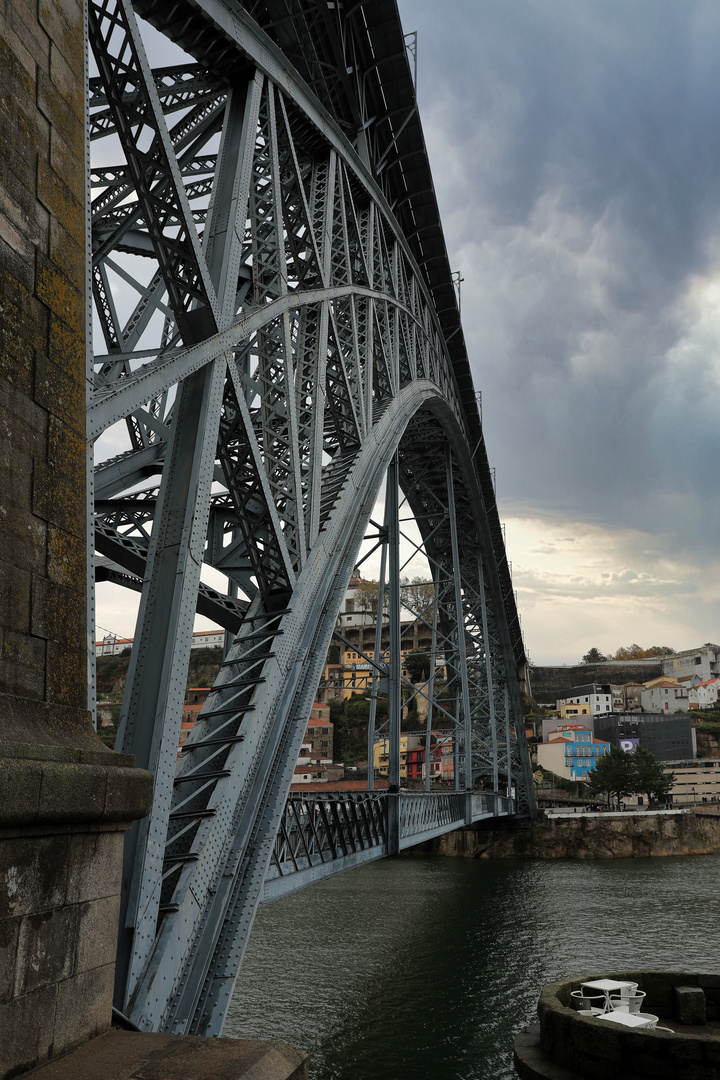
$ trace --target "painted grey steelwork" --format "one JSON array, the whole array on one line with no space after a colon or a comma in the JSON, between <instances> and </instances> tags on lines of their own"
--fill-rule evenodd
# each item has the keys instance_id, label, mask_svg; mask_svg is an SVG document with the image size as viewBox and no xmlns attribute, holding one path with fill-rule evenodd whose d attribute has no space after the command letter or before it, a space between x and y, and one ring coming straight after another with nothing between
<instances>
[{"instance_id":1,"label":"painted grey steelwork","mask_svg":"<svg viewBox=\"0 0 720 1080\"><path fill-rule=\"evenodd\" d=\"M266 903L342 871L388 855L390 806L394 801L399 825L399 851L467 825L465 795L456 793L396 793L366 791L342 793L293 793L287 802L266 875L261 903ZM515 807L512 800L486 793L472 793L471 822L513 815Z\"/></svg>"},{"instance_id":2,"label":"painted grey steelwork","mask_svg":"<svg viewBox=\"0 0 720 1080\"><path fill-rule=\"evenodd\" d=\"M395 0L335 6L304 0L90 0L89 132L92 144L92 284L98 348L88 418L89 439L110 438L114 456L97 465L95 522L98 576L142 591L117 743L156 776L153 814L133 830L126 851L116 992L118 1004L142 1028L204 1034L220 1032L257 906L272 887L297 887L332 864L341 869L384 847L388 853L509 806L497 793L516 791L515 812L535 811L516 674L525 657L485 445L417 111L411 72ZM293 773L344 593L387 472L386 517L379 534L388 571L390 657L382 654L382 623L372 660L389 703L392 784L388 793L287 800ZM400 716L406 692L422 698L454 741L455 793L400 793ZM195 612L209 616L229 633L221 673L179 758L177 748ZM402 677L402 609L432 633L431 675L419 687ZM432 598L400 588L402 542L422 553L430 569ZM203 563L221 572L229 583L226 596L200 579ZM168 55L140 27L138 16L164 34ZM421 542L404 534L404 507L418 526ZM474 789L483 782L497 794L485 797Z\"/></svg>"}]
</instances>

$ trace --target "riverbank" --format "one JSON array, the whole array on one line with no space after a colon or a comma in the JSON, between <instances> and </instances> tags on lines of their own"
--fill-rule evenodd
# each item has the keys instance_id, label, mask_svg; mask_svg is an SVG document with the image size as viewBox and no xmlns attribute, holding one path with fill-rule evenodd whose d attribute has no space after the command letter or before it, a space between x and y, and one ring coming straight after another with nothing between
<instances>
[{"instance_id":1,"label":"riverbank","mask_svg":"<svg viewBox=\"0 0 720 1080\"><path fill-rule=\"evenodd\" d=\"M720 852L720 814L690 809L686 810L607 813L556 814L535 823L498 820L490 825L482 822L473 828L456 830L422 846L425 851L445 856L490 859L613 859L715 854Z\"/></svg>"}]
</instances>

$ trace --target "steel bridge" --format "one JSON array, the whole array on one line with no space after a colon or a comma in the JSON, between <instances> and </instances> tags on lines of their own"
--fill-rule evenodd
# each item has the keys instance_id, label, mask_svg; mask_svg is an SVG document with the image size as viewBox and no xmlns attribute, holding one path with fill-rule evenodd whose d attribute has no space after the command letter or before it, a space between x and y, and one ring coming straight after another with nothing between
<instances>
[{"instance_id":1,"label":"steel bridge","mask_svg":"<svg viewBox=\"0 0 720 1080\"><path fill-rule=\"evenodd\" d=\"M93 515L96 580L116 582L142 594L116 746L156 776L153 813L127 837L116 1000L141 1028L201 1034L220 1032L257 906L308 882L486 817L534 811L518 684L525 657L493 484L414 92L415 38L403 34L395 0L90 0L88 110L93 353L89 361L88 438L95 451ZM384 730L389 744L389 790L357 792L289 794L294 770L348 580L369 544L380 562L369 738ZM452 738L455 791L406 792L400 789L400 726L411 698L422 700L428 719ZM179 758L179 734L195 613L227 630L221 673ZM410 683L401 670L403 624L409 613L431 640L427 679ZM400 588L407 561L419 557L427 568L423 585ZM378 699L387 701L387 718L379 721ZM371 517L381 494L382 521Z\"/></svg>"}]
</instances>

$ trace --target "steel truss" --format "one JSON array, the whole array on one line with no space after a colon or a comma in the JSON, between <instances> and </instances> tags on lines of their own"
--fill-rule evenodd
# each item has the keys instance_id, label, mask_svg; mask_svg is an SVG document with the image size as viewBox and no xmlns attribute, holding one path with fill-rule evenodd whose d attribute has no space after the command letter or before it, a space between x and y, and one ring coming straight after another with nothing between
<instances>
[{"instance_id":1,"label":"steel truss","mask_svg":"<svg viewBox=\"0 0 720 1080\"><path fill-rule=\"evenodd\" d=\"M514 785L521 813L533 810L517 679L524 654L484 444L419 126L401 30L393 4L354 5L349 13L305 0L242 4L237 0L90 0L88 29L94 67L89 84L89 135L96 149L91 170L92 296L103 351L96 353L87 431L91 442L120 424L126 445L97 466L95 520L98 576L142 591L117 744L156 776L153 813L133 829L126 845L117 982L117 1002L142 1028L206 1034L219 1033L267 874L306 869L328 852L386 846L388 852L484 814L473 785L482 777L506 797ZM340 605L378 492L389 469L385 541L392 644L387 665L394 746L391 793L334 802L286 799ZM417 520L434 583L433 611L418 607L449 673L444 697L430 682L418 689L455 732L458 795L397 796L400 701L399 491ZM178 762L177 747L195 612L209 616L229 633L226 661ZM188 62L151 66L137 16L141 15L186 52ZM227 596L200 581L203 562L226 575Z\"/></svg>"}]
</instances>

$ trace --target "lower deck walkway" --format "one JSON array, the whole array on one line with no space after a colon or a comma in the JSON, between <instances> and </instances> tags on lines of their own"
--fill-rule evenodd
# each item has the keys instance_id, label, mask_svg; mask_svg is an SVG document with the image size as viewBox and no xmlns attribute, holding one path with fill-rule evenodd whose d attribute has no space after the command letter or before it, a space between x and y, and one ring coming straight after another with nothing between
<instances>
[{"instance_id":1,"label":"lower deck walkway","mask_svg":"<svg viewBox=\"0 0 720 1080\"><path fill-rule=\"evenodd\" d=\"M276 839L271 863L265 881L262 903L270 902L322 879L368 862L394 854L475 822L496 817L514 815L516 807L513 800L495 793L365 791L291 792Z\"/></svg>"}]
</instances>

